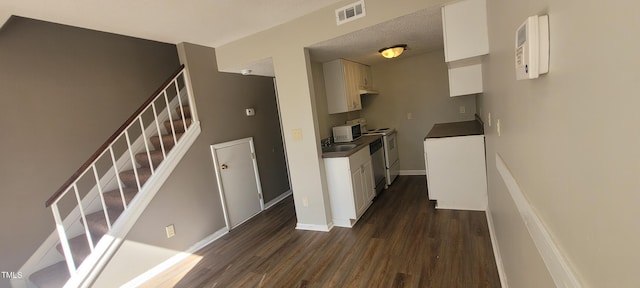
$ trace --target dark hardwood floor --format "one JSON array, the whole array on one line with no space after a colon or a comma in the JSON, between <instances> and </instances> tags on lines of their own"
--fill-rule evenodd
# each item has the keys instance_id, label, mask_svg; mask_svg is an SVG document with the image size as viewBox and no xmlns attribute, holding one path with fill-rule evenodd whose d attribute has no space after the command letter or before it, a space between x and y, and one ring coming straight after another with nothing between
<instances>
[{"instance_id":1,"label":"dark hardwood floor","mask_svg":"<svg viewBox=\"0 0 640 288\"><path fill-rule=\"evenodd\" d=\"M400 176L390 188L379 195L366 213L352 229L335 227L329 232L318 232L295 230L296 220L292 197L288 198L196 253L199 256L184 261L162 275L146 283L145 287L417 287L500 287L499 279L484 212L445 210L434 210L434 203L427 199L425 176Z\"/></svg>"}]
</instances>

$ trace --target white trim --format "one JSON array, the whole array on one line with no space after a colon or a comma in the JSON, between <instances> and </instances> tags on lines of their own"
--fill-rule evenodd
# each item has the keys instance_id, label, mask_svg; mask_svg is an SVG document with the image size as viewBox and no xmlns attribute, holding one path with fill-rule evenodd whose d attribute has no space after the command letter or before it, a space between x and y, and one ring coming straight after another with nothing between
<instances>
[{"instance_id":1,"label":"white trim","mask_svg":"<svg viewBox=\"0 0 640 288\"><path fill-rule=\"evenodd\" d=\"M562 253L528 201L519 186L516 180L510 172L500 155L496 152L496 167L513 199L526 227L557 287L582 287Z\"/></svg>"},{"instance_id":2,"label":"white trim","mask_svg":"<svg viewBox=\"0 0 640 288\"><path fill-rule=\"evenodd\" d=\"M315 231L328 232L334 227L333 223L330 223L326 225L308 224L301 223L297 223L296 228L298 230L304 230Z\"/></svg>"},{"instance_id":3,"label":"white trim","mask_svg":"<svg viewBox=\"0 0 640 288\"><path fill-rule=\"evenodd\" d=\"M426 175L426 170L400 170L399 173L399 175L403 176L416 175Z\"/></svg>"},{"instance_id":4,"label":"white trim","mask_svg":"<svg viewBox=\"0 0 640 288\"><path fill-rule=\"evenodd\" d=\"M267 203L265 205L264 210L266 210L271 208L280 202L293 194L292 190L287 190L277 197L271 200Z\"/></svg>"},{"instance_id":5,"label":"white trim","mask_svg":"<svg viewBox=\"0 0 640 288\"><path fill-rule=\"evenodd\" d=\"M229 230L225 227L206 237L193 245L183 252L181 252L159 264L121 286L121 288L138 287L171 268L195 253L199 250L214 242L229 232Z\"/></svg>"},{"instance_id":6,"label":"white trim","mask_svg":"<svg viewBox=\"0 0 640 288\"><path fill-rule=\"evenodd\" d=\"M486 215L492 247L500 280L502 288L508 288L508 283L506 273L501 255L497 238L494 224L490 208L488 206L485 213Z\"/></svg>"},{"instance_id":7,"label":"white trim","mask_svg":"<svg viewBox=\"0 0 640 288\"><path fill-rule=\"evenodd\" d=\"M352 228L354 224L351 219L334 218L332 219L335 226L340 227L348 228Z\"/></svg>"}]
</instances>

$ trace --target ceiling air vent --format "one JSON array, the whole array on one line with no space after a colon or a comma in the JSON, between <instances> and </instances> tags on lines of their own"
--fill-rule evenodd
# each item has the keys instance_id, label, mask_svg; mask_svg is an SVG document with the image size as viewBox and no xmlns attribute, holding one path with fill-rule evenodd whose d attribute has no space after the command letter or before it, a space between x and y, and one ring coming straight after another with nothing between
<instances>
[{"instance_id":1,"label":"ceiling air vent","mask_svg":"<svg viewBox=\"0 0 640 288\"><path fill-rule=\"evenodd\" d=\"M366 15L365 11L364 0L362 0L335 10L336 16L337 26L357 19L365 16Z\"/></svg>"}]
</instances>

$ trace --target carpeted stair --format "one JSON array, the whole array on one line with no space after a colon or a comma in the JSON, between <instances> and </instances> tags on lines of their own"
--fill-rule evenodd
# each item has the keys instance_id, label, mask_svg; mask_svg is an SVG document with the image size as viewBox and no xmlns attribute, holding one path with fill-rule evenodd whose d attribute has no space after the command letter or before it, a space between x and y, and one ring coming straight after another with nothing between
<instances>
[{"instance_id":1,"label":"carpeted stair","mask_svg":"<svg viewBox=\"0 0 640 288\"><path fill-rule=\"evenodd\" d=\"M29 276L29 280L39 288L61 288L70 277L66 263L62 261L35 272ZM150 137L150 141L156 150L149 152L154 169L158 167L165 158L161 149L161 140L167 155L175 145L170 121L164 121L164 126L170 133ZM85 215L86 224L91 234L95 246L109 230L103 210ZM102 193L108 213L112 225L124 210L120 188ZM91 252L85 233L68 239L76 268L82 263ZM127 170L119 173L120 179L124 186L122 191L127 205L132 201L138 191L134 170ZM149 161L149 156L146 151L135 155L135 159L138 165L136 169L141 187L145 184L152 174ZM174 120L173 124L176 139L180 139L185 131L183 120ZM189 107L185 106L183 110L187 127L191 125L191 115ZM55 248L63 255L62 245L58 244ZM177 115L181 115L180 107L176 108Z\"/></svg>"}]
</instances>

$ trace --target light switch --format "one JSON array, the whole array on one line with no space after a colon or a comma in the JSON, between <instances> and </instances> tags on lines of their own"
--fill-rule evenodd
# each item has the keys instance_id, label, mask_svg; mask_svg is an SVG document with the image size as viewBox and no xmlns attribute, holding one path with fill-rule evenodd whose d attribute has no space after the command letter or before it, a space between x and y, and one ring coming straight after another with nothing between
<instances>
[{"instance_id":1,"label":"light switch","mask_svg":"<svg viewBox=\"0 0 640 288\"><path fill-rule=\"evenodd\" d=\"M414 118L412 112L408 112L407 115L407 119L409 120L413 120Z\"/></svg>"},{"instance_id":2,"label":"light switch","mask_svg":"<svg viewBox=\"0 0 640 288\"><path fill-rule=\"evenodd\" d=\"M465 114L466 112L466 107L464 106L459 106L459 113L461 114Z\"/></svg>"},{"instance_id":3,"label":"light switch","mask_svg":"<svg viewBox=\"0 0 640 288\"><path fill-rule=\"evenodd\" d=\"M292 129L292 135L294 140L302 140L303 138L302 130L299 128L295 128L297 129Z\"/></svg>"},{"instance_id":4,"label":"light switch","mask_svg":"<svg viewBox=\"0 0 640 288\"><path fill-rule=\"evenodd\" d=\"M173 224L172 224L165 227L166 233L167 238L171 238L175 236L175 228Z\"/></svg>"}]
</instances>

